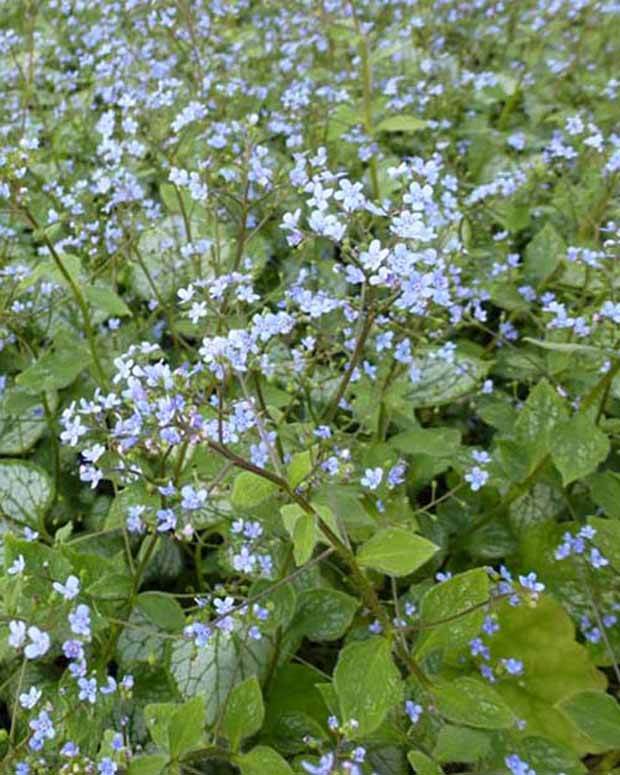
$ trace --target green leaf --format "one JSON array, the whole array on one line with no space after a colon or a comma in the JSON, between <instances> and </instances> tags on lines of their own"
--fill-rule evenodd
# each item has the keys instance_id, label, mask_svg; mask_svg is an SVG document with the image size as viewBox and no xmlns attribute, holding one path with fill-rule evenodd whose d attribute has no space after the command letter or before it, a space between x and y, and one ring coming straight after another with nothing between
<instances>
[{"instance_id":1,"label":"green leaf","mask_svg":"<svg viewBox=\"0 0 620 775\"><path fill-rule=\"evenodd\" d=\"M425 129L428 125L427 121L413 116L403 115L398 115L385 118L376 126L376 132L382 132L393 133L395 132L410 133L419 131Z\"/></svg>"},{"instance_id":2,"label":"green leaf","mask_svg":"<svg viewBox=\"0 0 620 775\"><path fill-rule=\"evenodd\" d=\"M419 751L410 751L407 755L408 761L417 775L444 775L442 768L428 756Z\"/></svg>"},{"instance_id":3,"label":"green leaf","mask_svg":"<svg viewBox=\"0 0 620 775\"><path fill-rule=\"evenodd\" d=\"M620 519L620 475L612 471L606 471L594 474L589 477L588 482L591 496L596 505L602 508L607 515L616 519Z\"/></svg>"},{"instance_id":4,"label":"green leaf","mask_svg":"<svg viewBox=\"0 0 620 775\"><path fill-rule=\"evenodd\" d=\"M438 348L423 352L415 358L414 365L419 372L419 376L413 385L407 388L406 400L412 408L437 406L448 403L474 390L487 373L492 363L459 351L455 352L453 362L449 362L441 356Z\"/></svg>"},{"instance_id":5,"label":"green leaf","mask_svg":"<svg viewBox=\"0 0 620 775\"><path fill-rule=\"evenodd\" d=\"M413 572L426 563L438 551L438 547L426 539L402 528L386 528L380 530L359 549L357 556L360 565L374 569L393 576L403 576Z\"/></svg>"},{"instance_id":6,"label":"green leaf","mask_svg":"<svg viewBox=\"0 0 620 775\"><path fill-rule=\"evenodd\" d=\"M491 744L491 739L488 733L479 730L461 726L446 725L440 729L435 747L433 751L433 757L442 763L458 762L469 763L476 763L490 752Z\"/></svg>"},{"instance_id":7,"label":"green leaf","mask_svg":"<svg viewBox=\"0 0 620 775\"><path fill-rule=\"evenodd\" d=\"M178 632L182 630L185 624L185 618L183 610L176 600L169 596L156 591L148 591L140 594L137 599L137 606L144 614L146 618L162 629L171 632Z\"/></svg>"},{"instance_id":8,"label":"green leaf","mask_svg":"<svg viewBox=\"0 0 620 775\"><path fill-rule=\"evenodd\" d=\"M342 538L342 531L336 519L334 512L330 506L318 503L312 500L311 505L319 519L319 524L322 523L326 525L336 534ZM327 540L319 530L317 540L322 541L326 544Z\"/></svg>"},{"instance_id":9,"label":"green leaf","mask_svg":"<svg viewBox=\"0 0 620 775\"><path fill-rule=\"evenodd\" d=\"M297 603L297 594L293 585L274 586L273 581L263 578L253 583L248 593L248 597L262 596L261 605L269 609L270 613L268 620L262 625L268 629L274 630L278 627L287 627L293 618Z\"/></svg>"},{"instance_id":10,"label":"green leaf","mask_svg":"<svg viewBox=\"0 0 620 775\"><path fill-rule=\"evenodd\" d=\"M447 684L437 685L434 689L435 705L439 714L448 720L457 724L484 729L502 729L509 728L514 725L516 719L510 708L496 691L489 685L478 679L470 677L460 677Z\"/></svg>"},{"instance_id":11,"label":"green leaf","mask_svg":"<svg viewBox=\"0 0 620 775\"><path fill-rule=\"evenodd\" d=\"M287 477L289 485L294 489L300 484L313 469L313 458L310 450L307 450L293 455L291 462L287 465Z\"/></svg>"},{"instance_id":12,"label":"green leaf","mask_svg":"<svg viewBox=\"0 0 620 775\"><path fill-rule=\"evenodd\" d=\"M127 771L127 775L162 775L168 762L168 757L163 754L154 754L152 755L142 755L132 758Z\"/></svg>"},{"instance_id":13,"label":"green leaf","mask_svg":"<svg viewBox=\"0 0 620 775\"><path fill-rule=\"evenodd\" d=\"M160 663L164 657L166 641L160 635L161 631L156 627L136 608L132 612L129 618L129 625L123 629L117 645L116 654L118 661L123 668L129 669L137 663Z\"/></svg>"},{"instance_id":14,"label":"green leaf","mask_svg":"<svg viewBox=\"0 0 620 775\"><path fill-rule=\"evenodd\" d=\"M32 595L32 600L23 600L24 605L28 602L36 605L40 601L48 598L50 591L49 578L64 581L73 570L72 564L57 547L51 547L39 542L18 538L14 533L7 533L3 538L5 567L9 567L21 554L24 558L26 571L29 575L28 582L28 593ZM39 571L43 568L47 569L45 574Z\"/></svg>"},{"instance_id":15,"label":"green leaf","mask_svg":"<svg viewBox=\"0 0 620 775\"><path fill-rule=\"evenodd\" d=\"M545 280L556 270L566 253L566 245L563 239L552 224L547 222L529 243L525 251L524 268L525 275L529 280L537 282Z\"/></svg>"},{"instance_id":16,"label":"green leaf","mask_svg":"<svg viewBox=\"0 0 620 775\"><path fill-rule=\"evenodd\" d=\"M558 486L553 487L541 481L536 483L529 490L511 503L509 508L510 516L510 524L515 534L527 540L527 534L531 527L552 521L557 514L566 507L562 489Z\"/></svg>"},{"instance_id":17,"label":"green leaf","mask_svg":"<svg viewBox=\"0 0 620 775\"><path fill-rule=\"evenodd\" d=\"M568 418L568 411L565 402L547 380L543 379L531 390L514 427L517 444L517 451L527 464L524 471L525 476L536 468L536 467L549 452L552 437L556 426Z\"/></svg>"},{"instance_id":18,"label":"green leaf","mask_svg":"<svg viewBox=\"0 0 620 775\"><path fill-rule=\"evenodd\" d=\"M511 657L521 660L524 666L523 676L516 680L504 680L496 684L496 689L513 711L516 717L525 721L527 734L547 738L582 755L590 751L589 741L574 728L557 708L557 703L572 694L589 689L602 690L606 684L604 675L596 669L586 648L575 641L575 627L570 617L560 604L548 596L542 596L535 607L523 605L515 607L504 601L498 611L500 628L489 641L493 663Z\"/></svg>"},{"instance_id":19,"label":"green leaf","mask_svg":"<svg viewBox=\"0 0 620 775\"><path fill-rule=\"evenodd\" d=\"M251 675L256 675L260 680L265 677L272 654L273 648L266 638L256 641L242 641L235 635L227 637L218 632L210 640L207 645L199 649L190 641L181 641L173 645L170 660L170 670L182 695L188 699L201 694L206 700L206 724L213 724L224 707L228 696L233 687Z\"/></svg>"},{"instance_id":20,"label":"green leaf","mask_svg":"<svg viewBox=\"0 0 620 775\"><path fill-rule=\"evenodd\" d=\"M236 476L234 481L230 500L233 507L242 510L255 508L263 502L274 495L278 490L277 485L270 481L262 477L247 471L243 471Z\"/></svg>"},{"instance_id":21,"label":"green leaf","mask_svg":"<svg viewBox=\"0 0 620 775\"><path fill-rule=\"evenodd\" d=\"M421 659L436 649L444 649L457 652L479 633L485 614L482 606L490 597L490 584L487 572L481 567L457 575L430 588L423 596L420 605L420 620L421 634L416 645L416 657ZM442 624L432 624L442 620L449 620Z\"/></svg>"},{"instance_id":22,"label":"green leaf","mask_svg":"<svg viewBox=\"0 0 620 775\"><path fill-rule=\"evenodd\" d=\"M175 214L164 218L152 227L142 232L139 239L138 248L143 264L135 263L131 266L131 283L136 293L145 300L156 298L154 287L165 300L173 297L179 287L183 287L191 277L190 265L186 262L179 262L179 247L186 238L184 221L181 215ZM211 270L206 266L204 279L211 279Z\"/></svg>"},{"instance_id":23,"label":"green leaf","mask_svg":"<svg viewBox=\"0 0 620 775\"><path fill-rule=\"evenodd\" d=\"M379 727L389 710L402 700L403 688L401 677L392 659L390 642L380 637L373 637L364 641L351 643L340 652L333 676L333 682L340 706L342 719L346 721L354 718L359 724L355 736L362 739Z\"/></svg>"},{"instance_id":24,"label":"green leaf","mask_svg":"<svg viewBox=\"0 0 620 775\"><path fill-rule=\"evenodd\" d=\"M197 696L179 706L170 720L168 728L169 749L173 757L178 759L189 751L199 746L203 740L206 721L205 701L203 697Z\"/></svg>"},{"instance_id":25,"label":"green leaf","mask_svg":"<svg viewBox=\"0 0 620 775\"><path fill-rule=\"evenodd\" d=\"M295 504L283 506L280 510L284 526L293 541L293 548L295 561L298 566L302 565L310 559L318 538L318 532L314 515L308 513Z\"/></svg>"},{"instance_id":26,"label":"green leaf","mask_svg":"<svg viewBox=\"0 0 620 775\"><path fill-rule=\"evenodd\" d=\"M580 354L596 356L598 357L610 355L616 356L618 354L615 351L572 342L558 342L524 337L523 341L529 343L546 350L562 353L571 354Z\"/></svg>"},{"instance_id":27,"label":"green leaf","mask_svg":"<svg viewBox=\"0 0 620 775\"><path fill-rule=\"evenodd\" d=\"M120 491L113 500L105 520L105 529L123 528L125 526L130 506L142 505L156 509L159 508L159 494L148 492L144 482L133 482Z\"/></svg>"},{"instance_id":28,"label":"green leaf","mask_svg":"<svg viewBox=\"0 0 620 775\"><path fill-rule=\"evenodd\" d=\"M23 388L13 387L7 389L0 398L0 455L19 455L30 450L45 432L48 427L48 423L40 396L35 396ZM49 392L46 398L51 412L55 410L57 403L57 396L55 392Z\"/></svg>"},{"instance_id":29,"label":"green leaf","mask_svg":"<svg viewBox=\"0 0 620 775\"><path fill-rule=\"evenodd\" d=\"M390 445L399 451L408 454L423 454L441 458L454 456L460 446L461 434L459 430L451 428L417 428L394 435L389 441Z\"/></svg>"},{"instance_id":30,"label":"green leaf","mask_svg":"<svg viewBox=\"0 0 620 775\"><path fill-rule=\"evenodd\" d=\"M151 559L144 572L144 582L161 584L168 580L173 580L180 574L184 566L184 557L178 544L171 540L162 536L158 541L156 549ZM141 553L137 558L141 560Z\"/></svg>"},{"instance_id":31,"label":"green leaf","mask_svg":"<svg viewBox=\"0 0 620 775\"><path fill-rule=\"evenodd\" d=\"M530 767L541 775L560 773L567 775L584 775L589 771L581 762L578 755L574 753L571 749L545 738L534 737L527 737L515 744L511 743L505 753L517 753L523 761L527 761ZM500 761L504 766L504 755Z\"/></svg>"},{"instance_id":32,"label":"green leaf","mask_svg":"<svg viewBox=\"0 0 620 775\"><path fill-rule=\"evenodd\" d=\"M581 733L590 738L594 743L596 747L593 752L620 749L620 706L614 698L602 692L590 690L571 695L560 702L557 706L564 715L568 717Z\"/></svg>"},{"instance_id":33,"label":"green leaf","mask_svg":"<svg viewBox=\"0 0 620 775\"><path fill-rule=\"evenodd\" d=\"M88 350L76 342L72 350L66 349L50 350L43 354L39 359L16 378L16 384L34 394L62 389L73 383L80 373L89 366L90 356Z\"/></svg>"},{"instance_id":34,"label":"green leaf","mask_svg":"<svg viewBox=\"0 0 620 775\"><path fill-rule=\"evenodd\" d=\"M306 590L299 594L296 613L291 627L310 640L318 642L332 641L343 637L350 626L354 615L359 606L357 599L337 590L326 587Z\"/></svg>"},{"instance_id":35,"label":"green leaf","mask_svg":"<svg viewBox=\"0 0 620 775\"><path fill-rule=\"evenodd\" d=\"M84 293L87 299L94 308L104 313L104 317L121 317L131 315L131 311L125 302L111 288L90 285L83 287Z\"/></svg>"},{"instance_id":36,"label":"green leaf","mask_svg":"<svg viewBox=\"0 0 620 775\"><path fill-rule=\"evenodd\" d=\"M170 739L168 731L169 723L179 704L173 703L151 703L146 706L145 711L145 720L147 728L152 739L159 747L169 750Z\"/></svg>"},{"instance_id":37,"label":"green leaf","mask_svg":"<svg viewBox=\"0 0 620 775\"><path fill-rule=\"evenodd\" d=\"M47 472L36 464L20 460L14 460L2 459L0 463L0 512L16 522L35 527L45 515L52 503L54 496L54 485Z\"/></svg>"},{"instance_id":38,"label":"green leaf","mask_svg":"<svg viewBox=\"0 0 620 775\"><path fill-rule=\"evenodd\" d=\"M334 107L329 117L326 140L329 141L340 141L342 134L354 125L363 122L363 117L361 109L358 105L346 103L340 103Z\"/></svg>"},{"instance_id":39,"label":"green leaf","mask_svg":"<svg viewBox=\"0 0 620 775\"><path fill-rule=\"evenodd\" d=\"M124 573L104 573L86 588L87 593L96 598L105 599L127 600L131 595L133 587L133 581L128 572Z\"/></svg>"},{"instance_id":40,"label":"green leaf","mask_svg":"<svg viewBox=\"0 0 620 775\"><path fill-rule=\"evenodd\" d=\"M227 700L221 724L221 730L223 735L228 738L233 751L238 751L242 740L253 735L259 731L263 723L265 713L261 689L256 677L253 676L233 688Z\"/></svg>"},{"instance_id":41,"label":"green leaf","mask_svg":"<svg viewBox=\"0 0 620 775\"><path fill-rule=\"evenodd\" d=\"M240 756L235 757L234 762L240 769L242 775L293 775L293 772L285 760L273 749L265 746L258 746L248 753Z\"/></svg>"},{"instance_id":42,"label":"green leaf","mask_svg":"<svg viewBox=\"0 0 620 775\"><path fill-rule=\"evenodd\" d=\"M620 521L601 518L599 517L588 517L588 524L597 531L593 539L593 543L612 564L616 569L620 567Z\"/></svg>"},{"instance_id":43,"label":"green leaf","mask_svg":"<svg viewBox=\"0 0 620 775\"><path fill-rule=\"evenodd\" d=\"M266 713L262 736L268 742L284 753L293 754L307 750L303 742L306 736L327 740L326 719L330 712L323 698L320 686L322 675L319 671L305 665L288 663L280 667L276 672L266 700Z\"/></svg>"},{"instance_id":44,"label":"green leaf","mask_svg":"<svg viewBox=\"0 0 620 775\"><path fill-rule=\"evenodd\" d=\"M610 444L608 437L597 427L592 419L586 415L579 413L559 425L554 430L551 440L551 455L554 463L562 475L563 484L566 485L595 471L599 464L603 462L609 454Z\"/></svg>"}]
</instances>

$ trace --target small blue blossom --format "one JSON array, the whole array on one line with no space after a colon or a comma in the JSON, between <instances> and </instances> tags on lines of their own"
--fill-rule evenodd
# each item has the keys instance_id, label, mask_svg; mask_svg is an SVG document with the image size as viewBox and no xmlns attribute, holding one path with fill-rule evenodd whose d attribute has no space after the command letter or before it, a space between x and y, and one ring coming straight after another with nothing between
<instances>
[{"instance_id":1,"label":"small blue blossom","mask_svg":"<svg viewBox=\"0 0 620 775\"><path fill-rule=\"evenodd\" d=\"M116 763L109 757L104 757L98 764L97 770L100 775L115 775L118 771L118 767Z\"/></svg>"},{"instance_id":2,"label":"small blue blossom","mask_svg":"<svg viewBox=\"0 0 620 775\"><path fill-rule=\"evenodd\" d=\"M484 633L488 635L492 635L497 632L500 628L499 624L496 619L490 615L486 615L483 622L482 629Z\"/></svg>"},{"instance_id":3,"label":"small blue blossom","mask_svg":"<svg viewBox=\"0 0 620 775\"><path fill-rule=\"evenodd\" d=\"M483 664L479 668L481 674L485 679L491 683L496 683L496 678L493 669L489 665Z\"/></svg>"},{"instance_id":4,"label":"small blue blossom","mask_svg":"<svg viewBox=\"0 0 620 775\"><path fill-rule=\"evenodd\" d=\"M77 635L81 635L87 638L91 638L91 629L90 610L88 606L84 604L80 604L69 614L68 618L71 629L72 632Z\"/></svg>"},{"instance_id":5,"label":"small blue blossom","mask_svg":"<svg viewBox=\"0 0 620 775\"><path fill-rule=\"evenodd\" d=\"M464 478L470 485L471 490L475 492L479 490L485 485L489 478L488 472L478 466L474 466L469 472L465 474Z\"/></svg>"},{"instance_id":6,"label":"small blue blossom","mask_svg":"<svg viewBox=\"0 0 620 775\"><path fill-rule=\"evenodd\" d=\"M410 720L413 725L417 724L420 718L424 708L420 705L410 700L405 701L405 711Z\"/></svg>"},{"instance_id":7,"label":"small blue blossom","mask_svg":"<svg viewBox=\"0 0 620 775\"><path fill-rule=\"evenodd\" d=\"M507 673L513 676L518 676L522 675L524 670L524 666L522 661L514 658L509 658L505 659L502 659L502 664L505 669Z\"/></svg>"},{"instance_id":8,"label":"small blue blossom","mask_svg":"<svg viewBox=\"0 0 620 775\"><path fill-rule=\"evenodd\" d=\"M35 659L46 654L50 647L50 638L48 634L42 631L37 626L30 626L27 631L30 642L24 649L24 654L27 659Z\"/></svg>"},{"instance_id":9,"label":"small blue blossom","mask_svg":"<svg viewBox=\"0 0 620 775\"><path fill-rule=\"evenodd\" d=\"M524 761L516 754L513 754L505 758L505 764L513 775L536 775L535 770L531 769L528 764Z\"/></svg>"},{"instance_id":10,"label":"small blue blossom","mask_svg":"<svg viewBox=\"0 0 620 775\"><path fill-rule=\"evenodd\" d=\"M59 582L53 582L53 589L61 595L66 600L72 600L79 594L80 588L79 579L73 575L69 575L64 585Z\"/></svg>"},{"instance_id":11,"label":"small blue blossom","mask_svg":"<svg viewBox=\"0 0 620 775\"><path fill-rule=\"evenodd\" d=\"M481 656L483 659L488 660L490 659L490 651L487 645L479 638L475 638L469 642L470 648L470 652L472 656Z\"/></svg>"},{"instance_id":12,"label":"small blue blossom","mask_svg":"<svg viewBox=\"0 0 620 775\"><path fill-rule=\"evenodd\" d=\"M305 772L309 773L309 775L329 775L332 773L335 762L335 758L333 753L329 752L321 757L318 765L314 765L308 762L302 761L301 765Z\"/></svg>"},{"instance_id":13,"label":"small blue blossom","mask_svg":"<svg viewBox=\"0 0 620 775\"><path fill-rule=\"evenodd\" d=\"M95 704L97 697L97 684L96 679L88 679L83 677L78 679L79 695L79 700L85 700L92 704Z\"/></svg>"},{"instance_id":14,"label":"small blue blossom","mask_svg":"<svg viewBox=\"0 0 620 775\"><path fill-rule=\"evenodd\" d=\"M376 490L379 486L383 478L383 469L379 467L374 468L366 468L363 476L360 481L363 486L371 490Z\"/></svg>"},{"instance_id":15,"label":"small blue blossom","mask_svg":"<svg viewBox=\"0 0 620 775\"><path fill-rule=\"evenodd\" d=\"M79 755L80 750L78 745L76 745L73 741L69 741L64 744L60 750L60 754L68 758L73 758Z\"/></svg>"}]
</instances>

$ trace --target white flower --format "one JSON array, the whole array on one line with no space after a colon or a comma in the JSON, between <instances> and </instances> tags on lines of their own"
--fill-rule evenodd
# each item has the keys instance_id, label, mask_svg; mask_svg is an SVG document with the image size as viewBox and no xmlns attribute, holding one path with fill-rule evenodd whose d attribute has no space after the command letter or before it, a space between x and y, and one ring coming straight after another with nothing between
<instances>
[{"instance_id":1,"label":"white flower","mask_svg":"<svg viewBox=\"0 0 620 775\"><path fill-rule=\"evenodd\" d=\"M181 288L177 291L177 295L181 303L185 303L191 301L194 295L195 291L194 287L191 283L187 288Z\"/></svg>"},{"instance_id":2,"label":"white flower","mask_svg":"<svg viewBox=\"0 0 620 775\"><path fill-rule=\"evenodd\" d=\"M195 324L201 319L207 316L207 306L205 300L200 302L194 302L191 307L188 313L188 316L192 323Z\"/></svg>"},{"instance_id":3,"label":"white flower","mask_svg":"<svg viewBox=\"0 0 620 775\"><path fill-rule=\"evenodd\" d=\"M361 485L371 490L376 490L381 483L383 476L383 470L380 466L375 468L367 468L364 473L364 475L361 479Z\"/></svg>"},{"instance_id":4,"label":"white flower","mask_svg":"<svg viewBox=\"0 0 620 775\"><path fill-rule=\"evenodd\" d=\"M9 623L10 633L8 639L9 645L16 649L18 649L22 647L25 641L26 635L26 626L24 622L14 620Z\"/></svg>"},{"instance_id":5,"label":"white flower","mask_svg":"<svg viewBox=\"0 0 620 775\"><path fill-rule=\"evenodd\" d=\"M25 648L24 653L27 659L36 659L36 658L44 655L49 650L50 644L50 640L49 635L35 626L28 627L28 636L31 641Z\"/></svg>"},{"instance_id":6,"label":"white flower","mask_svg":"<svg viewBox=\"0 0 620 775\"><path fill-rule=\"evenodd\" d=\"M72 600L79 594L80 588L79 578L71 574L67 579L64 585L59 582L53 582L53 589L61 595L66 600Z\"/></svg>"},{"instance_id":7,"label":"white flower","mask_svg":"<svg viewBox=\"0 0 620 775\"><path fill-rule=\"evenodd\" d=\"M8 575L21 575L25 568L25 562L24 558L21 553L15 560L11 566L7 570Z\"/></svg>"},{"instance_id":8,"label":"white flower","mask_svg":"<svg viewBox=\"0 0 620 775\"><path fill-rule=\"evenodd\" d=\"M42 691L35 686L31 686L28 692L20 694L19 699L20 705L24 708L29 710L33 708L38 702L42 695Z\"/></svg>"},{"instance_id":9,"label":"white flower","mask_svg":"<svg viewBox=\"0 0 620 775\"><path fill-rule=\"evenodd\" d=\"M92 447L81 451L81 454L84 459L90 463L96 463L103 454L105 453L106 449L103 445L97 444Z\"/></svg>"}]
</instances>

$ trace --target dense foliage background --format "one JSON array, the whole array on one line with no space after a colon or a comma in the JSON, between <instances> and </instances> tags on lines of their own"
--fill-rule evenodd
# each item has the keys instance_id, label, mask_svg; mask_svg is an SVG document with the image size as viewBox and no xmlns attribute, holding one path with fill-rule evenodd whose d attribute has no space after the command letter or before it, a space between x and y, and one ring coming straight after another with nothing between
<instances>
[{"instance_id":1,"label":"dense foliage background","mask_svg":"<svg viewBox=\"0 0 620 775\"><path fill-rule=\"evenodd\" d=\"M619 76L620 4L614 0L98 0L4 0L0 5L0 723L1 773L324 775L500 773L549 775L620 772L620 472Z\"/></svg>"}]
</instances>

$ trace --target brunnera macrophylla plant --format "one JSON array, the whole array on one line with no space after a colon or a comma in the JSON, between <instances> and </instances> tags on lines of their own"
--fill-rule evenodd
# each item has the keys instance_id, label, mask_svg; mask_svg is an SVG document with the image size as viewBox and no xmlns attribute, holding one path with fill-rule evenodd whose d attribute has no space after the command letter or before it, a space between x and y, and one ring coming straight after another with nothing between
<instances>
[{"instance_id":1,"label":"brunnera macrophylla plant","mask_svg":"<svg viewBox=\"0 0 620 775\"><path fill-rule=\"evenodd\" d=\"M0 414L0 770L10 774L240 775L438 775L455 772L549 775L615 772L620 766L620 498L619 201L620 139L617 108L620 7L614 0L525 0L519 3L440 0L146 1L12 0L0 4Z\"/></svg>"}]
</instances>

